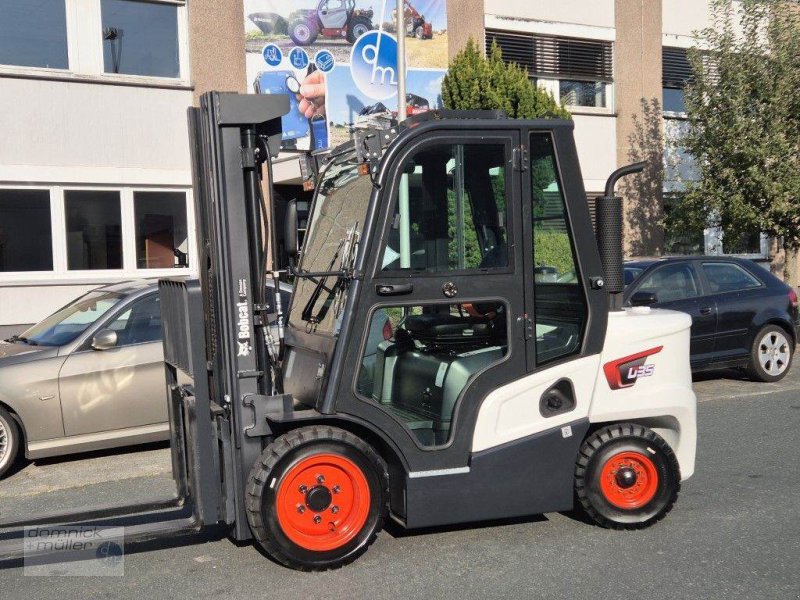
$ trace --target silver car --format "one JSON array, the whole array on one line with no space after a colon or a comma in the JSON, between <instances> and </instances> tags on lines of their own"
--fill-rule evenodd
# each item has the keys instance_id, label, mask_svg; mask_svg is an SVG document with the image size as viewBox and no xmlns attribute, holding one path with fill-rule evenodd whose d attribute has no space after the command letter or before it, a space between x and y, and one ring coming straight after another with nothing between
<instances>
[{"instance_id":1,"label":"silver car","mask_svg":"<svg viewBox=\"0 0 800 600\"><path fill-rule=\"evenodd\" d=\"M26 458L32 459L168 439L166 388L161 337L160 309L156 283L152 281L132 281L104 287L89 292L19 335L0 342L0 477L7 471L23 447Z\"/></svg>"},{"instance_id":2,"label":"silver car","mask_svg":"<svg viewBox=\"0 0 800 600\"><path fill-rule=\"evenodd\" d=\"M157 281L139 280L106 286L87 293L21 334L0 342L0 478L11 466L23 447L26 458L33 459L166 440L170 437L167 410L167 397ZM292 286L282 282L279 287L282 306L288 307ZM267 304L274 306L274 283L267 280ZM268 316L273 336L277 340L277 326L273 323L274 313Z\"/></svg>"}]
</instances>

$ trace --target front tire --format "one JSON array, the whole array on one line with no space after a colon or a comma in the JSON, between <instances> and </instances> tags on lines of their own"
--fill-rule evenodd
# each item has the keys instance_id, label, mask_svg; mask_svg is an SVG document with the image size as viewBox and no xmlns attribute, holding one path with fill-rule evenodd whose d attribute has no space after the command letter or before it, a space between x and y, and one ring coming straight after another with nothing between
<instances>
[{"instance_id":1,"label":"front tire","mask_svg":"<svg viewBox=\"0 0 800 600\"><path fill-rule=\"evenodd\" d=\"M266 447L252 469L247 484L246 510L251 529L256 540L273 559L291 568L307 571L320 571L340 567L353 561L367 549L382 528L388 505L388 473L385 463L372 447L347 431L329 426L311 426L297 429L279 437Z\"/></svg>"},{"instance_id":2,"label":"front tire","mask_svg":"<svg viewBox=\"0 0 800 600\"><path fill-rule=\"evenodd\" d=\"M291 23L288 29L289 35L293 42L298 46L307 46L313 44L316 40L319 33L316 26L303 19L299 19Z\"/></svg>"},{"instance_id":3,"label":"front tire","mask_svg":"<svg viewBox=\"0 0 800 600\"><path fill-rule=\"evenodd\" d=\"M0 407L0 478L4 476L14 463L20 448L20 430L16 422L10 414L4 408Z\"/></svg>"},{"instance_id":4,"label":"front tire","mask_svg":"<svg viewBox=\"0 0 800 600\"><path fill-rule=\"evenodd\" d=\"M758 332L754 339L747 371L750 378L762 382L775 382L786 376L789 371L793 355L793 346L791 338L784 329L776 325L767 325Z\"/></svg>"},{"instance_id":5,"label":"front tire","mask_svg":"<svg viewBox=\"0 0 800 600\"><path fill-rule=\"evenodd\" d=\"M678 461L672 449L663 438L648 428L633 423L624 423L603 427L587 438L581 448L576 462L575 481L576 495L585 512L600 526L615 529L639 529L647 527L662 519L672 508L679 494L681 477Z\"/></svg>"},{"instance_id":6,"label":"front tire","mask_svg":"<svg viewBox=\"0 0 800 600\"><path fill-rule=\"evenodd\" d=\"M352 44L360 37L373 29L372 23L367 17L354 17L349 24L346 37L347 41Z\"/></svg>"}]
</instances>

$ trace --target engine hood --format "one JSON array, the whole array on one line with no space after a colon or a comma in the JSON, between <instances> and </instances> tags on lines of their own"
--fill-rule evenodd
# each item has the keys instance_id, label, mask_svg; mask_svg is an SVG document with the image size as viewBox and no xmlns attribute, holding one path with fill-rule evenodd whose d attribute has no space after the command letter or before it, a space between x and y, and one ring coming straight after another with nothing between
<instances>
[{"instance_id":1,"label":"engine hood","mask_svg":"<svg viewBox=\"0 0 800 600\"><path fill-rule=\"evenodd\" d=\"M25 362L32 360L37 360L58 355L58 348L51 346L33 346L20 342L12 342L0 341L0 366Z\"/></svg>"}]
</instances>

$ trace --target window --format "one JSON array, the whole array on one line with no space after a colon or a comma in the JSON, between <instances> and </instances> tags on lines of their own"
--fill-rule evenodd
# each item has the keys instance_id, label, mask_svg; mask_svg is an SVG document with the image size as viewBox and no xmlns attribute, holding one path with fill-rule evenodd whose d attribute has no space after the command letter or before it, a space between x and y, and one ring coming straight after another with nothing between
<instances>
[{"instance_id":1,"label":"window","mask_svg":"<svg viewBox=\"0 0 800 600\"><path fill-rule=\"evenodd\" d=\"M687 56L687 51L683 48L675 48L663 47L662 52L662 72L663 112L682 114L686 112L684 88L693 79L692 68Z\"/></svg>"},{"instance_id":2,"label":"window","mask_svg":"<svg viewBox=\"0 0 800 600\"><path fill-rule=\"evenodd\" d=\"M35 271L53 271L52 235L50 207L50 195L48 190L22 190L0 189L0 272Z\"/></svg>"},{"instance_id":3,"label":"window","mask_svg":"<svg viewBox=\"0 0 800 600\"><path fill-rule=\"evenodd\" d=\"M182 267L188 266L188 237L185 194L181 192L134 192L134 205L136 225L136 246L137 268L144 269Z\"/></svg>"},{"instance_id":4,"label":"window","mask_svg":"<svg viewBox=\"0 0 800 600\"><path fill-rule=\"evenodd\" d=\"M68 69L67 33L65 0L0 0L0 64L6 65L63 69Z\"/></svg>"},{"instance_id":5,"label":"window","mask_svg":"<svg viewBox=\"0 0 800 600\"><path fill-rule=\"evenodd\" d=\"M705 250L705 241L704 228L698 227L688 230L678 222L681 212L682 195L677 193L665 193L663 200L665 241L665 253L671 255L688 255L703 254Z\"/></svg>"},{"instance_id":6,"label":"window","mask_svg":"<svg viewBox=\"0 0 800 600\"><path fill-rule=\"evenodd\" d=\"M121 73L125 74L176 78L180 76L178 29L178 7L174 5L126 0L101 0L103 53L105 73Z\"/></svg>"},{"instance_id":7,"label":"window","mask_svg":"<svg viewBox=\"0 0 800 600\"><path fill-rule=\"evenodd\" d=\"M564 105L578 107L611 108L610 93L613 77L613 62L612 45L610 41L580 39L486 30L486 51L490 53L493 43L497 44L505 61L520 65L539 86L550 90Z\"/></svg>"},{"instance_id":8,"label":"window","mask_svg":"<svg viewBox=\"0 0 800 600\"><path fill-rule=\"evenodd\" d=\"M115 318L106 328L111 329L117 332L117 346L123 346L158 341L162 338L159 296L155 294L137 302L130 308Z\"/></svg>"},{"instance_id":9,"label":"window","mask_svg":"<svg viewBox=\"0 0 800 600\"><path fill-rule=\"evenodd\" d=\"M575 256L573 241L560 184L551 137L547 134L531 134L530 150L532 193L534 271L534 310L537 363L542 364L580 351L582 335L587 318L587 307Z\"/></svg>"},{"instance_id":10,"label":"window","mask_svg":"<svg viewBox=\"0 0 800 600\"><path fill-rule=\"evenodd\" d=\"M688 263L674 263L659 267L650 274L646 276L637 289L639 291L654 292L659 303L683 300L700 296L700 287L693 268Z\"/></svg>"},{"instance_id":11,"label":"window","mask_svg":"<svg viewBox=\"0 0 800 600\"><path fill-rule=\"evenodd\" d=\"M379 404L403 423L423 446L437 446L447 443L450 437L452 419L459 397L476 375L501 360L507 353L507 316L503 304L495 302L478 305L441 305L397 306L378 309L372 317L356 385L358 394Z\"/></svg>"},{"instance_id":12,"label":"window","mask_svg":"<svg viewBox=\"0 0 800 600\"><path fill-rule=\"evenodd\" d=\"M603 108L607 106L606 95L606 84L602 82L589 82L581 81L561 80L559 83L559 96L562 104L568 106L596 107Z\"/></svg>"},{"instance_id":13,"label":"window","mask_svg":"<svg viewBox=\"0 0 800 600\"><path fill-rule=\"evenodd\" d=\"M719 293L743 290L761 287L761 282L755 277L738 265L731 263L707 263L703 262L702 267L712 293Z\"/></svg>"},{"instance_id":14,"label":"window","mask_svg":"<svg viewBox=\"0 0 800 600\"><path fill-rule=\"evenodd\" d=\"M120 195L114 191L100 191L70 190L65 192L65 203L67 246L68 270L77 270L122 269L122 241Z\"/></svg>"},{"instance_id":15,"label":"window","mask_svg":"<svg viewBox=\"0 0 800 600\"><path fill-rule=\"evenodd\" d=\"M505 164L506 147L498 144L445 144L424 149L407 158L400 184L393 223L383 257L383 270L408 269L431 272L477 269L503 268L508 266L506 219Z\"/></svg>"}]
</instances>

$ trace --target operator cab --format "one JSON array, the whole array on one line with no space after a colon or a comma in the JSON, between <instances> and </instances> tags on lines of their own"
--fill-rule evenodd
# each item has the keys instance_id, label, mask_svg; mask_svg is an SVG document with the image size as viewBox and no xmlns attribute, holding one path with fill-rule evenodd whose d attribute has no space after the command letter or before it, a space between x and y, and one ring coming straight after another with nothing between
<instances>
[{"instance_id":1,"label":"operator cab","mask_svg":"<svg viewBox=\"0 0 800 600\"><path fill-rule=\"evenodd\" d=\"M287 323L284 391L306 406L380 421L384 430L393 431L424 464L436 464L439 459L420 450L436 448L454 461L467 461L471 423L482 400L492 388L522 377L548 363L579 355L603 337L605 302L598 302L591 335L588 278L580 271L596 259L596 250L588 247L581 262L574 232L594 238L576 163L558 164L556 144L571 145L571 123L553 120L536 122L462 119L412 120L385 149L381 160L365 170L357 141L332 152L334 158L322 169ZM338 353L346 366L336 389L323 389L325 372ZM363 278L348 282L341 274L351 268ZM299 373L317 373L315 379ZM465 434L454 436L460 426Z\"/></svg>"}]
</instances>

